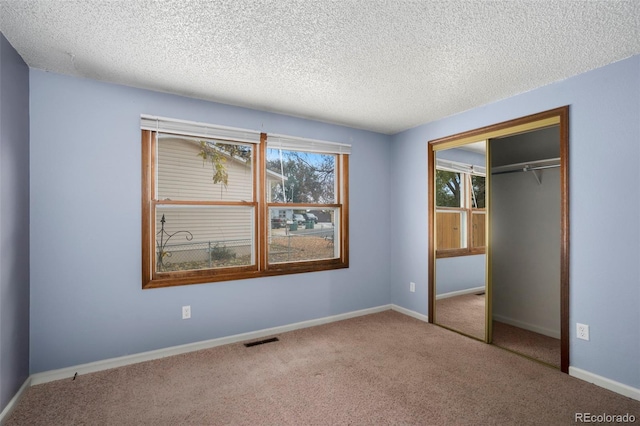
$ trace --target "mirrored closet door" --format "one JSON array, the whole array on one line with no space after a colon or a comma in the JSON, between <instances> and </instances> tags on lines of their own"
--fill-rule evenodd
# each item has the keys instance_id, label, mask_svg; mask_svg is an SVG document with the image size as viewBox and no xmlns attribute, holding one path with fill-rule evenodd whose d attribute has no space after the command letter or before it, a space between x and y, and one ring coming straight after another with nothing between
<instances>
[{"instance_id":1,"label":"mirrored closet door","mask_svg":"<svg viewBox=\"0 0 640 426\"><path fill-rule=\"evenodd\" d=\"M486 223L486 141L479 141L436 151L435 156L435 248L436 252L435 269L435 323L481 340L486 340L486 277L487 273L485 249Z\"/></svg>"}]
</instances>

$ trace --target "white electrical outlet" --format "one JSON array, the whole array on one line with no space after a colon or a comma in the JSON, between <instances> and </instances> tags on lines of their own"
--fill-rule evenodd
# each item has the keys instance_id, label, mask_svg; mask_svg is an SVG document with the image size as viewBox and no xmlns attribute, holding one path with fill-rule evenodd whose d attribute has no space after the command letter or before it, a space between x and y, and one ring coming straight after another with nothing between
<instances>
[{"instance_id":1,"label":"white electrical outlet","mask_svg":"<svg viewBox=\"0 0 640 426\"><path fill-rule=\"evenodd\" d=\"M182 307L182 319L190 319L191 317L191 309L190 305L188 305Z\"/></svg>"},{"instance_id":2,"label":"white electrical outlet","mask_svg":"<svg viewBox=\"0 0 640 426\"><path fill-rule=\"evenodd\" d=\"M415 292L415 284L414 282L410 282L410 292Z\"/></svg>"},{"instance_id":3,"label":"white electrical outlet","mask_svg":"<svg viewBox=\"0 0 640 426\"><path fill-rule=\"evenodd\" d=\"M589 341L589 326L584 324L578 323L576 323L576 328L577 338L580 339L584 340Z\"/></svg>"}]
</instances>

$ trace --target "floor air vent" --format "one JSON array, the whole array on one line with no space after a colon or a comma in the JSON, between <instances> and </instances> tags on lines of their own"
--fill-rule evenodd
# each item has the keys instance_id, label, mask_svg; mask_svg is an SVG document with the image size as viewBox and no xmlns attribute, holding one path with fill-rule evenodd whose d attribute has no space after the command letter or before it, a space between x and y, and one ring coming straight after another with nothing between
<instances>
[{"instance_id":1,"label":"floor air vent","mask_svg":"<svg viewBox=\"0 0 640 426\"><path fill-rule=\"evenodd\" d=\"M272 338L270 338L262 340L252 342L243 344L246 347L251 347L268 343L275 342L279 341L280 340L276 337Z\"/></svg>"}]
</instances>

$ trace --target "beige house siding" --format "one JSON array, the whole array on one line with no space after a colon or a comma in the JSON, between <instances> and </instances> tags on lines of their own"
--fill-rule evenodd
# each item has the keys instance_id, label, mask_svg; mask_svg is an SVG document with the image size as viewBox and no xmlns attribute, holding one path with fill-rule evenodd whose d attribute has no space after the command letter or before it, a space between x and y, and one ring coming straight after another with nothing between
<instances>
[{"instance_id":1,"label":"beige house siding","mask_svg":"<svg viewBox=\"0 0 640 426\"><path fill-rule=\"evenodd\" d=\"M157 244L160 244L161 220L165 216L163 240L165 250L172 253L171 260L175 262L204 260L214 247L224 247L241 256L253 255L254 240L255 208L251 206L168 206L159 205L156 210L156 230ZM158 200L189 201L225 201L232 202L253 200L253 171L250 163L225 155L225 167L228 174L228 185L212 183L214 173L210 161L205 161L198 155L200 151L199 140L190 138L170 137L165 136L159 138L157 157L157 186ZM269 192L274 184L282 182L282 176L268 171L266 188Z\"/></svg>"},{"instance_id":2,"label":"beige house siding","mask_svg":"<svg viewBox=\"0 0 640 426\"><path fill-rule=\"evenodd\" d=\"M184 207L176 208L159 206L156 212L156 231L161 231L161 225L160 221L163 215L165 216L165 240L171 234L180 231L189 231L193 237L190 242L185 237L186 233L178 234L170 240L169 244L220 243L229 243L243 241L250 241L252 237L254 211L254 207Z\"/></svg>"},{"instance_id":3,"label":"beige house siding","mask_svg":"<svg viewBox=\"0 0 640 426\"><path fill-rule=\"evenodd\" d=\"M186 200L225 201L251 201L253 197L253 187L252 168L249 163L225 156L225 165L228 176L228 185L213 182L214 171L210 162L204 160L198 155L200 151L199 142L195 140L163 137L158 142L158 161L157 165L158 175L158 199Z\"/></svg>"},{"instance_id":4,"label":"beige house siding","mask_svg":"<svg viewBox=\"0 0 640 426\"><path fill-rule=\"evenodd\" d=\"M165 249L173 252L173 261L200 260L206 258L212 247L225 247L241 255L252 254L255 210L253 207L235 206L161 206L156 208L156 225L157 239L159 243L162 226L161 221L164 214L165 219L163 239ZM213 183L213 171L211 163L199 157L200 148L198 140L161 137L158 144L157 182L158 200L191 201L253 201L253 183L252 168L250 164L241 160L225 156L225 165L228 176L228 185ZM193 236L189 241L186 236Z\"/></svg>"}]
</instances>

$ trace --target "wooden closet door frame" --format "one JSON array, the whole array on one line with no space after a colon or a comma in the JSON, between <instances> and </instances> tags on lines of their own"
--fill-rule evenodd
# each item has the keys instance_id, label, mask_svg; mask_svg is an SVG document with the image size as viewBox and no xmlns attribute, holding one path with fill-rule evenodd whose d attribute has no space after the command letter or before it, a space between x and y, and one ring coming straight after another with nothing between
<instances>
[{"instance_id":1,"label":"wooden closet door frame","mask_svg":"<svg viewBox=\"0 0 640 426\"><path fill-rule=\"evenodd\" d=\"M435 152L438 147L447 146L453 147L477 140L488 140L498 137L508 136L558 125L560 134L561 235L560 248L560 274L561 364L560 368L562 372L568 373L570 356L569 352L570 348L569 341L570 332L569 323L569 269L570 229L569 216L569 105L558 108L480 128L434 140L428 142L428 276L428 318L430 323L434 323L435 303L435 244L434 240L435 222L434 180L435 160ZM490 314L491 316L490 299L485 320L487 326L486 341L491 342ZM490 279L487 283L487 294L489 299L491 294ZM489 249L486 256L490 256Z\"/></svg>"}]
</instances>

